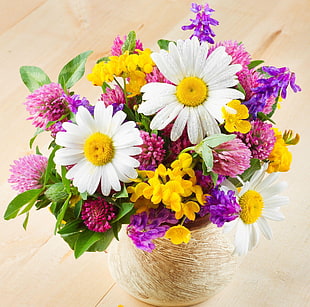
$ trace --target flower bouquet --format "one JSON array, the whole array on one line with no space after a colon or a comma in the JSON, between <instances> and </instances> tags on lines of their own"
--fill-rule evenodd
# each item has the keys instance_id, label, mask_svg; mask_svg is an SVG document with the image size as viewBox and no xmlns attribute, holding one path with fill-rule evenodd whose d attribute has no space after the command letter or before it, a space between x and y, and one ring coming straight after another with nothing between
<instances>
[{"instance_id":1,"label":"flower bouquet","mask_svg":"<svg viewBox=\"0 0 310 307\"><path fill-rule=\"evenodd\" d=\"M127 234L137 248L149 253L156 249L155 240L163 237L178 245L191 241L191 226L197 222L212 223L226 231L236 228L234 253L243 255L257 245L260 232L269 240L272 232L266 219L278 221L284 218L279 208L289 202L287 197L278 195L286 185L277 181L280 173L289 170L292 157L288 147L298 142L299 136L288 130L283 133L276 128L272 117L287 94L288 86L295 92L302 90L295 82L295 74L286 67L263 66L263 61L252 59L242 43L235 41L214 41L215 33L211 28L219 23L211 17L213 10L207 5L192 4L192 11L196 17L181 29L192 33L188 39L173 41L159 39L157 51L145 48L133 30L124 37L116 36L109 56L100 58L86 78L95 86L102 87L102 92L94 105L85 98L73 92L73 86L85 74L85 64L91 51L84 52L73 59L61 69L57 82L52 82L46 73L34 66L23 66L20 70L22 80L31 92L24 102L36 131L29 143L34 152L13 162L9 181L19 193L8 205L4 218L8 220L24 213L26 217L23 226L27 226L30 210L47 208L56 217L55 230L73 249L75 257L79 257L86 251L104 251L125 224ZM43 132L50 133L49 155L43 155L38 147L34 148L36 138Z\"/></svg>"}]
</instances>

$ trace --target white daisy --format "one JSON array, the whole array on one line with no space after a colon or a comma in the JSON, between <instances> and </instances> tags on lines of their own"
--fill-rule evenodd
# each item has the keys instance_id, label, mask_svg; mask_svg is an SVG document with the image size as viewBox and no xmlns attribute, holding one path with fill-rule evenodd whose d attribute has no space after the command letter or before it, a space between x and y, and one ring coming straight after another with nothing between
<instances>
[{"instance_id":1,"label":"white daisy","mask_svg":"<svg viewBox=\"0 0 310 307\"><path fill-rule=\"evenodd\" d=\"M235 74L241 69L241 65L237 64L231 64L232 57L225 52L225 47L221 46L217 48L208 56L208 45L206 42L200 43L196 36L191 39L184 40L178 40L175 45L172 41L169 45L169 51L162 50L158 53L152 53L151 57L163 75L174 84L160 83L149 83L143 86L141 90L143 93L143 101L139 107L138 112L148 115L156 114L152 120L150 125L151 129L160 130L164 129L169 123L175 120L173 126L170 137L172 141L178 140L187 124L187 133L192 144L197 144L207 135L221 133L217 121L223 122L222 111L222 107L227 103L234 99L243 99L244 95L239 91L230 87L237 85L238 81Z\"/></svg>"},{"instance_id":2,"label":"white daisy","mask_svg":"<svg viewBox=\"0 0 310 307\"><path fill-rule=\"evenodd\" d=\"M102 102L98 102L95 107L93 117L85 107L79 107L76 117L76 124L67 122L63 124L63 128L67 131L57 133L56 140L57 144L64 147L57 151L54 160L56 164L67 166L68 165L74 165L67 173L67 179L73 179L73 184L82 193L87 191L89 194L93 194L101 183L101 190L103 195L109 195L111 189L118 191L121 189L120 181L127 182L138 176L135 168L139 167L139 162L131 156L137 155L141 152L141 148L136 146L142 144L142 140L134 122L130 121L124 122L126 115L123 111L118 111L113 116L113 107L109 105L106 109Z\"/></svg>"},{"instance_id":3,"label":"white daisy","mask_svg":"<svg viewBox=\"0 0 310 307\"><path fill-rule=\"evenodd\" d=\"M224 232L227 232L231 230L236 226L235 241L235 254L244 255L249 251L256 246L259 240L260 232L268 239L271 239L272 235L271 229L267 222L267 219L278 221L283 220L284 218L283 214L279 211L280 207L288 204L288 197L276 195L286 188L286 182L276 182L279 176L279 173L273 173L266 176L267 163L262 168L255 173L249 181L245 182L242 188L238 192L232 184L227 181L223 182L223 187L228 189L235 190L238 201L241 208L241 211L238 218L233 221L224 224Z\"/></svg>"}]
</instances>

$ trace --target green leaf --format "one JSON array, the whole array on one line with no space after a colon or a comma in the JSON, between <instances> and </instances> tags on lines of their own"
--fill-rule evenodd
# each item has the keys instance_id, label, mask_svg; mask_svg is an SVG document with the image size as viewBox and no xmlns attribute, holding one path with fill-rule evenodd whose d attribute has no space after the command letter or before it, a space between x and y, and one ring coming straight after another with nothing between
<instances>
[{"instance_id":1,"label":"green leaf","mask_svg":"<svg viewBox=\"0 0 310 307\"><path fill-rule=\"evenodd\" d=\"M244 94L245 97L246 95L246 94L245 90L241 84L239 82L237 85L237 90L238 90Z\"/></svg>"},{"instance_id":2,"label":"green leaf","mask_svg":"<svg viewBox=\"0 0 310 307\"><path fill-rule=\"evenodd\" d=\"M69 194L66 200L62 206L60 210L58 216L57 214L57 219L55 227L55 232L54 230L55 234L59 228L60 225L63 220L65 214L68 207L69 203L70 200L72 195L70 194Z\"/></svg>"},{"instance_id":3,"label":"green leaf","mask_svg":"<svg viewBox=\"0 0 310 307\"><path fill-rule=\"evenodd\" d=\"M122 218L133 209L134 205L133 203L122 203L119 208L119 211L116 217L111 223L111 224L115 223L115 222L120 220Z\"/></svg>"},{"instance_id":4,"label":"green leaf","mask_svg":"<svg viewBox=\"0 0 310 307\"><path fill-rule=\"evenodd\" d=\"M243 181L247 181L251 178L254 173L255 172L261 168L261 161L258 159L251 159L250 164L251 166L239 177L241 177Z\"/></svg>"},{"instance_id":5,"label":"green leaf","mask_svg":"<svg viewBox=\"0 0 310 307\"><path fill-rule=\"evenodd\" d=\"M125 185L123 185L122 190L118 192L113 196L116 198L124 198L128 197L128 194L127 189Z\"/></svg>"},{"instance_id":6,"label":"green leaf","mask_svg":"<svg viewBox=\"0 0 310 307\"><path fill-rule=\"evenodd\" d=\"M21 78L24 83L31 92L35 91L37 89L45 84L47 84L51 83L51 81L47 75L41 68L34 66L23 66L21 67L20 68L20 72Z\"/></svg>"},{"instance_id":7,"label":"green leaf","mask_svg":"<svg viewBox=\"0 0 310 307\"><path fill-rule=\"evenodd\" d=\"M214 134L204 139L202 142L212 148L213 148L225 142L232 140L236 138L236 135L234 134L228 134L230 135L222 134Z\"/></svg>"},{"instance_id":8,"label":"green leaf","mask_svg":"<svg viewBox=\"0 0 310 307\"><path fill-rule=\"evenodd\" d=\"M157 41L157 43L160 48L161 49L168 50L169 48L169 43L171 42L176 43L174 42L169 40L161 39Z\"/></svg>"},{"instance_id":9,"label":"green leaf","mask_svg":"<svg viewBox=\"0 0 310 307\"><path fill-rule=\"evenodd\" d=\"M93 52L91 51L87 51L85 52L80 54L67 63L61 70L58 77L58 83L60 83L65 90L72 87L75 83L81 79L84 74L85 70L85 66L88 56Z\"/></svg>"},{"instance_id":10,"label":"green leaf","mask_svg":"<svg viewBox=\"0 0 310 307\"><path fill-rule=\"evenodd\" d=\"M77 219L79 217L81 212L83 201L82 200L78 201L75 205L74 210L74 215Z\"/></svg>"},{"instance_id":11,"label":"green leaf","mask_svg":"<svg viewBox=\"0 0 310 307\"><path fill-rule=\"evenodd\" d=\"M217 173L211 172L210 173L210 174L212 181L215 187L217 185L217 181L219 176Z\"/></svg>"},{"instance_id":12,"label":"green leaf","mask_svg":"<svg viewBox=\"0 0 310 307\"><path fill-rule=\"evenodd\" d=\"M59 146L55 146L48 159L47 167L46 168L44 178L44 186L46 185L51 175L51 171L55 168L54 158L56 151L61 147Z\"/></svg>"},{"instance_id":13,"label":"green leaf","mask_svg":"<svg viewBox=\"0 0 310 307\"><path fill-rule=\"evenodd\" d=\"M101 62L105 62L106 63L110 61L110 58L108 57L103 57L99 59L96 61L96 65L97 64Z\"/></svg>"},{"instance_id":14,"label":"green leaf","mask_svg":"<svg viewBox=\"0 0 310 307\"><path fill-rule=\"evenodd\" d=\"M70 235L75 234L81 232L81 230L85 229L84 224L82 221L83 220L78 219L80 220L76 220L69 222L58 231L58 235L59 234L63 236L66 235Z\"/></svg>"},{"instance_id":15,"label":"green leaf","mask_svg":"<svg viewBox=\"0 0 310 307\"><path fill-rule=\"evenodd\" d=\"M130 31L128 35L127 36L126 40L123 45L122 48L122 52L124 53L126 51L133 52L135 50L136 44L136 35L135 31Z\"/></svg>"},{"instance_id":16,"label":"green leaf","mask_svg":"<svg viewBox=\"0 0 310 307\"><path fill-rule=\"evenodd\" d=\"M25 219L23 223L23 227L25 231L26 229L28 224L29 218L29 212L27 212L26 215Z\"/></svg>"},{"instance_id":17,"label":"green leaf","mask_svg":"<svg viewBox=\"0 0 310 307\"><path fill-rule=\"evenodd\" d=\"M213 168L213 156L211 148L206 144L204 143L201 148L202 148L202 157L205 165L207 169L207 171L211 171Z\"/></svg>"},{"instance_id":18,"label":"green leaf","mask_svg":"<svg viewBox=\"0 0 310 307\"><path fill-rule=\"evenodd\" d=\"M61 166L61 172L62 182L65 188L67 193L69 194L70 193L71 185L71 181L68 179L66 177L67 170L65 166Z\"/></svg>"},{"instance_id":19,"label":"green leaf","mask_svg":"<svg viewBox=\"0 0 310 307\"><path fill-rule=\"evenodd\" d=\"M251 61L249 65L248 63L248 69L252 69L258 66L263 63L265 62L262 60L253 60L255 61Z\"/></svg>"},{"instance_id":20,"label":"green leaf","mask_svg":"<svg viewBox=\"0 0 310 307\"><path fill-rule=\"evenodd\" d=\"M6 210L4 215L4 219L7 220L14 218L18 215L19 210L25 205L29 204L30 206L29 211L39 196L43 189L32 189L34 190L29 190L22 193L16 196L9 204Z\"/></svg>"},{"instance_id":21,"label":"green leaf","mask_svg":"<svg viewBox=\"0 0 310 307\"><path fill-rule=\"evenodd\" d=\"M274 124L277 124L268 116L270 115L267 115L261 112L259 112L258 111L257 116L261 121L269 121Z\"/></svg>"},{"instance_id":22,"label":"green leaf","mask_svg":"<svg viewBox=\"0 0 310 307\"><path fill-rule=\"evenodd\" d=\"M45 130L41 128L37 128L37 129L33 137L30 139L29 144L30 150L32 147L33 143L38 135L43 132L45 131Z\"/></svg>"},{"instance_id":23,"label":"green leaf","mask_svg":"<svg viewBox=\"0 0 310 307\"><path fill-rule=\"evenodd\" d=\"M86 251L96 242L101 239L104 235L104 233L90 231L90 230L87 229L82 232L79 235L75 243L74 250L75 259L76 258L78 258Z\"/></svg>"},{"instance_id":24,"label":"green leaf","mask_svg":"<svg viewBox=\"0 0 310 307\"><path fill-rule=\"evenodd\" d=\"M95 252L97 251L102 252L100 251L105 251L110 244L113 239L114 239L115 235L113 229L111 229L103 233L102 234L101 238L93 244L86 250L90 252ZM120 228L119 226L118 231L116 232L119 232Z\"/></svg>"},{"instance_id":25,"label":"green leaf","mask_svg":"<svg viewBox=\"0 0 310 307\"><path fill-rule=\"evenodd\" d=\"M103 82L102 87L101 85L103 93L106 93L107 89L107 88L111 88L109 84L107 82Z\"/></svg>"}]
</instances>

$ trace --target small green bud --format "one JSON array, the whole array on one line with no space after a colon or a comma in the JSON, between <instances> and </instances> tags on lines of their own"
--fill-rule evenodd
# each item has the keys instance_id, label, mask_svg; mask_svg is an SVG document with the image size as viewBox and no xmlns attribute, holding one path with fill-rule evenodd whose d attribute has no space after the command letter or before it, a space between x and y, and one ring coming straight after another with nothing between
<instances>
[{"instance_id":1,"label":"small green bud","mask_svg":"<svg viewBox=\"0 0 310 307\"><path fill-rule=\"evenodd\" d=\"M59 182L52 185L45 191L45 195L50 201L55 202L61 202L67 199L68 195L64 186L63 183Z\"/></svg>"}]
</instances>

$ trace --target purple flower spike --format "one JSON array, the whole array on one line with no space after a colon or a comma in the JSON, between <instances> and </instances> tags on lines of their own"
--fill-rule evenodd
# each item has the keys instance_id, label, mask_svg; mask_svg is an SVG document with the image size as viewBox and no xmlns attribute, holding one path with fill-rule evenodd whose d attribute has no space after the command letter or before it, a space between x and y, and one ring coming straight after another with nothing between
<instances>
[{"instance_id":1,"label":"purple flower spike","mask_svg":"<svg viewBox=\"0 0 310 307\"><path fill-rule=\"evenodd\" d=\"M285 99L287 95L287 89L289 85L294 92L301 91L301 88L295 82L295 73L291 72L287 67L278 68L271 66L263 66L261 70L270 76L266 78L262 78L257 80L258 86L252 89L254 96L249 100L244 103L248 108L250 113L255 119L258 112L262 112L266 104L268 99L272 97L275 98L279 96Z\"/></svg>"},{"instance_id":2,"label":"purple flower spike","mask_svg":"<svg viewBox=\"0 0 310 307\"><path fill-rule=\"evenodd\" d=\"M174 218L174 213L169 210L165 208L160 209L150 209L149 213L145 212L131 216L131 221L127 228L128 235L132 240L136 247L145 251L150 252L155 248L155 244L151 241L164 236L166 232L170 227L171 224L176 224L178 221Z\"/></svg>"},{"instance_id":3,"label":"purple flower spike","mask_svg":"<svg viewBox=\"0 0 310 307\"><path fill-rule=\"evenodd\" d=\"M236 199L235 192L231 190L227 191L227 193L218 189L214 189L210 196L206 196L206 204L203 208L210 213L210 221L215 224L219 227L222 227L225 222L229 222L237 218L240 211L240 207Z\"/></svg>"},{"instance_id":4,"label":"purple flower spike","mask_svg":"<svg viewBox=\"0 0 310 307\"><path fill-rule=\"evenodd\" d=\"M195 3L192 3L192 6L191 11L196 14L196 18L194 19L189 19L192 23L189 25L182 26L182 30L193 30L194 28L194 33L189 37L197 36L198 38L201 42L206 41L210 43L210 44L214 44L214 41L212 37L216 36L215 35L214 31L212 30L210 26L214 26L219 24L220 23L216 20L210 17L214 10L210 8L208 4L205 4L205 6L199 5Z\"/></svg>"}]
</instances>

